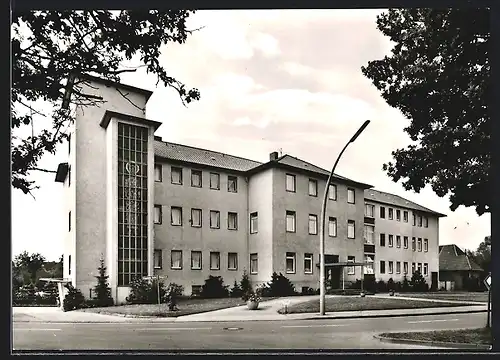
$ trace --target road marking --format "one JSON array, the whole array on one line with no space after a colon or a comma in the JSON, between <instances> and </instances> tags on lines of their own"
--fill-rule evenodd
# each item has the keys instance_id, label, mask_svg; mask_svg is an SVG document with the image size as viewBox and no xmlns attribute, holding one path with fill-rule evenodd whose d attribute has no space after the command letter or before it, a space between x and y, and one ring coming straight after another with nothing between
<instances>
[{"instance_id":1,"label":"road marking","mask_svg":"<svg viewBox=\"0 0 500 360\"><path fill-rule=\"evenodd\" d=\"M173 330L175 331L180 330L211 330L212 328L208 327L210 328L157 328L153 327L151 328L146 328L134 329L132 330L139 331L155 331L160 330L158 331L164 330L168 330L166 331Z\"/></svg>"},{"instance_id":2,"label":"road marking","mask_svg":"<svg viewBox=\"0 0 500 360\"><path fill-rule=\"evenodd\" d=\"M429 320L413 321L407 322L412 324L417 323L425 323L440 322L457 321L460 319L440 319L436 320Z\"/></svg>"},{"instance_id":3,"label":"road marking","mask_svg":"<svg viewBox=\"0 0 500 360\"><path fill-rule=\"evenodd\" d=\"M346 324L325 324L323 325L296 325L282 326L282 328L305 328L322 327L340 327L348 325Z\"/></svg>"},{"instance_id":4,"label":"road marking","mask_svg":"<svg viewBox=\"0 0 500 360\"><path fill-rule=\"evenodd\" d=\"M34 328L14 328L14 331L61 331L61 329L54 329Z\"/></svg>"}]
</instances>

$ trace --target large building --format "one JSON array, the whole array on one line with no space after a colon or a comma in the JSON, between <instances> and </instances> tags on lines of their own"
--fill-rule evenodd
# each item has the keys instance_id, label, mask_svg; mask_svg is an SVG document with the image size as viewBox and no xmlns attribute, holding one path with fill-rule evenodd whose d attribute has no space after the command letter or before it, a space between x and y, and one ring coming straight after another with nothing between
<instances>
[{"instance_id":1,"label":"large building","mask_svg":"<svg viewBox=\"0 0 500 360\"><path fill-rule=\"evenodd\" d=\"M263 163L213 151L167 142L153 134L162 123L145 119L145 106L152 92L91 77L85 77L80 92L90 93L104 100L100 105L76 109L76 116L70 137L68 162L59 165L56 180L63 183L66 196L68 233L64 249L64 276L90 298L101 255L105 260L114 299L121 304L128 294L130 281L137 276L163 275L167 281L183 285L187 294L196 293L209 275L221 276L226 284L231 285L246 271L255 285L269 281L273 272L284 273L299 289L319 287L319 221L322 198L329 172L312 164L289 155L270 154L269 160ZM421 269L429 284L438 282L438 223L440 214L396 196L373 190L371 185L335 175L328 190L325 237L326 276L330 287L342 287L362 277L361 272L385 280L391 277L397 282L406 271L410 277L413 269ZM353 262L364 266L329 266Z\"/></svg>"}]
</instances>

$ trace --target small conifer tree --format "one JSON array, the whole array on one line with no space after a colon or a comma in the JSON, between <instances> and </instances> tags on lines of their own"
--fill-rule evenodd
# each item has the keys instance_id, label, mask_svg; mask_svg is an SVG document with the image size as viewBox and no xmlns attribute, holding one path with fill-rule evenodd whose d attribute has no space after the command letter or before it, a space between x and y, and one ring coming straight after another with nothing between
<instances>
[{"instance_id":1,"label":"small conifer tree","mask_svg":"<svg viewBox=\"0 0 500 360\"><path fill-rule=\"evenodd\" d=\"M95 306L102 307L111 306L114 302L111 293L111 289L108 282L109 275L105 274L107 269L105 265L103 256L101 256L100 261L100 265L98 268L99 275L95 276L97 280L97 284L94 288L94 296Z\"/></svg>"}]
</instances>

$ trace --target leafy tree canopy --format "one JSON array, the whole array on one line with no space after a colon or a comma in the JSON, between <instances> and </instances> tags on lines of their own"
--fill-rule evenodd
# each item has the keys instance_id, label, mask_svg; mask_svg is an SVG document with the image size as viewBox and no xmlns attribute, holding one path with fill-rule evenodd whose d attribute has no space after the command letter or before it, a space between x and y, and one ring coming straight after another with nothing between
<instances>
[{"instance_id":1,"label":"leafy tree canopy","mask_svg":"<svg viewBox=\"0 0 500 360\"><path fill-rule=\"evenodd\" d=\"M391 9L377 17L377 28L395 44L392 53L381 60L370 61L366 67L362 67L363 74L371 80L389 105L400 110L404 116L411 120L411 124L405 129L413 143L406 148L397 150L392 153L394 161L383 165L384 171L397 183L400 179L405 189L418 192L428 183L440 198L450 193L451 211L461 205L474 207L479 215L490 211L489 183L490 163L490 121L487 105L488 100L490 67L488 55L490 33L489 26L489 9L439 9Z\"/></svg>"},{"instance_id":2,"label":"leafy tree canopy","mask_svg":"<svg viewBox=\"0 0 500 360\"><path fill-rule=\"evenodd\" d=\"M13 134L12 157L12 186L26 193L38 188L29 177L29 173L34 170L56 172L36 167L43 153L55 153L57 144L68 137L66 131L72 120L71 106L62 107L66 84L73 75L88 74L119 82L119 74L136 70L122 67L124 61L138 58L148 73L156 74L158 82L177 90L183 104L199 99L199 90L186 88L184 84L172 77L158 60L163 46L171 42L183 44L192 31L186 28L186 20L194 11L181 10L157 11L116 11L97 10L93 11L37 11L12 14L11 34L12 52L12 124ZM98 101L96 97L78 91L78 82L84 80L78 80L72 84L73 89L70 104L90 105ZM53 111L49 114L44 109L48 107ZM43 130L35 132L34 128ZM27 137L20 134L31 134Z\"/></svg>"}]
</instances>

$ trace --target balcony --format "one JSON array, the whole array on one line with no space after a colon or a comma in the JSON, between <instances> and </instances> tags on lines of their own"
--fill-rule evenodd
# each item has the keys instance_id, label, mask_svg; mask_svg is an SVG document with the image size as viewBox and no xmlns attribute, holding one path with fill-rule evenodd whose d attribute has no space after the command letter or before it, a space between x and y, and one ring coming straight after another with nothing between
<instances>
[{"instance_id":1,"label":"balcony","mask_svg":"<svg viewBox=\"0 0 500 360\"><path fill-rule=\"evenodd\" d=\"M364 219L364 223L367 224L371 225L375 225L375 219L376 218L372 217L365 216Z\"/></svg>"}]
</instances>

